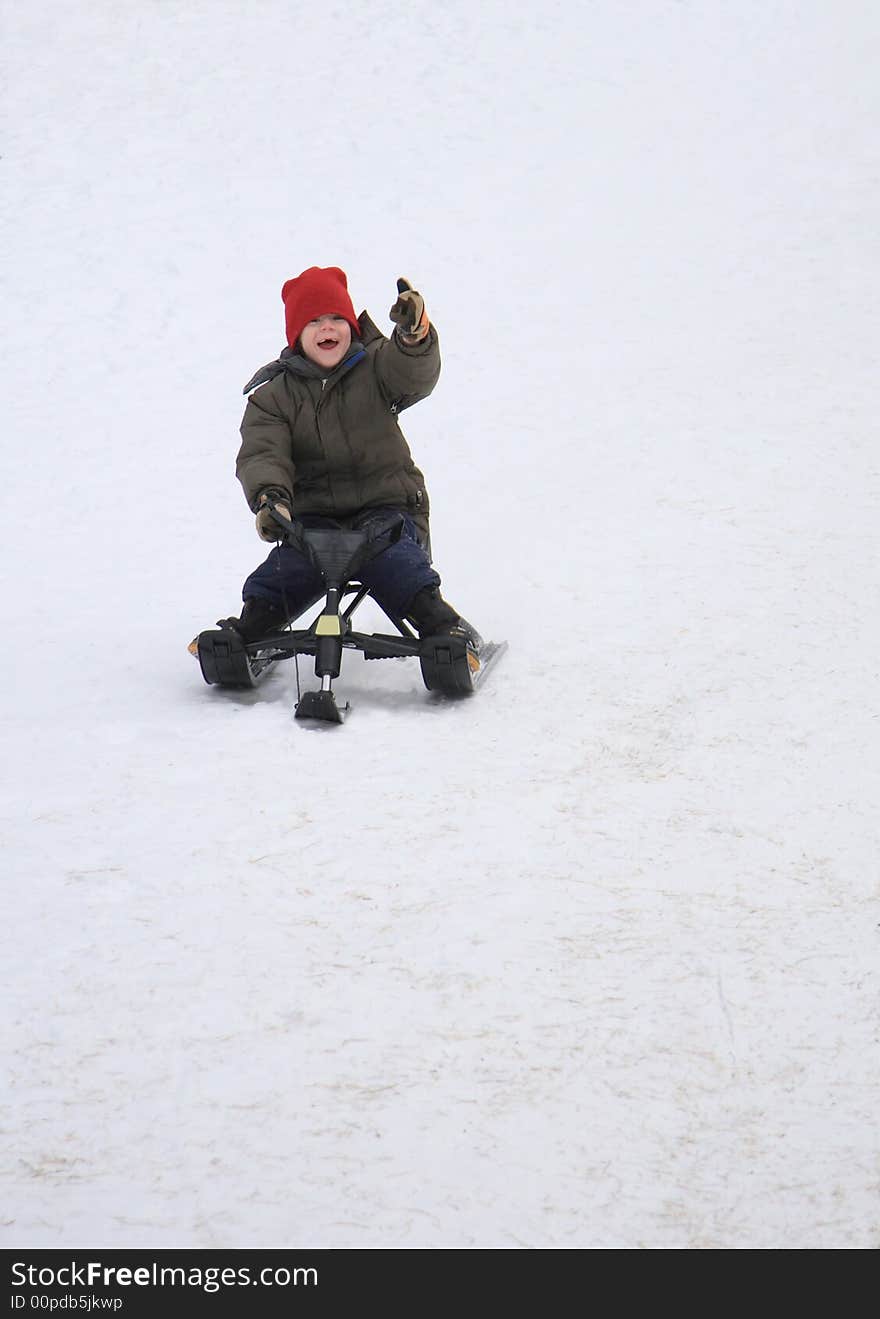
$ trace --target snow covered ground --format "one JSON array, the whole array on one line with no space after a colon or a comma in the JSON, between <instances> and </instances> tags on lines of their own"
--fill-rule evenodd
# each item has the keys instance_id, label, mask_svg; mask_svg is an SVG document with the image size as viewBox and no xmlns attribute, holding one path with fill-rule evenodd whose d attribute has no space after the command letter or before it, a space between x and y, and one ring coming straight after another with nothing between
<instances>
[{"instance_id":1,"label":"snow covered ground","mask_svg":"<svg viewBox=\"0 0 880 1319\"><path fill-rule=\"evenodd\" d=\"M700 0L342 5L292 9L278 0L88 0L77 7L38 0L6 11L3 38L3 424L5 996L2 1239L8 1246L877 1247L878 1231L878 450L877 446L879 9L869 0ZM293 669L245 696L208 689L184 647L195 631L236 609L241 580L263 554L232 471L245 380L284 343L280 283L310 264L342 264L356 300L384 326L399 273L423 289L445 352L440 387L403 425L432 489L434 554L449 595L486 635L512 642L490 688L463 706L431 701L414 666L347 659L338 689L356 708L345 727L316 733L292 722Z\"/></svg>"}]
</instances>

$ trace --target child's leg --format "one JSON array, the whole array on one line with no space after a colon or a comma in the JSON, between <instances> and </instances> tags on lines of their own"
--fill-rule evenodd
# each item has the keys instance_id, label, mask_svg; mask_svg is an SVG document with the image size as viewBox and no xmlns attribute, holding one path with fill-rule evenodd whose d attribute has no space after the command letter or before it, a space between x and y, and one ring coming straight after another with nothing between
<instances>
[{"instance_id":1,"label":"child's leg","mask_svg":"<svg viewBox=\"0 0 880 1319\"><path fill-rule=\"evenodd\" d=\"M242 597L246 605L251 601L264 602L285 614L284 621L295 618L317 597L323 593L322 579L312 563L300 552L286 545L274 547L265 561L246 579L242 591Z\"/></svg>"},{"instance_id":2,"label":"child's leg","mask_svg":"<svg viewBox=\"0 0 880 1319\"><path fill-rule=\"evenodd\" d=\"M417 529L409 518L405 518L404 530L400 539L362 569L361 578L382 608L391 615L399 618L410 617L422 634L454 626L460 617L440 596L440 576L432 567L425 551L419 543ZM377 521L388 515L378 510L375 515ZM359 525L364 525L364 520L359 520Z\"/></svg>"}]
</instances>

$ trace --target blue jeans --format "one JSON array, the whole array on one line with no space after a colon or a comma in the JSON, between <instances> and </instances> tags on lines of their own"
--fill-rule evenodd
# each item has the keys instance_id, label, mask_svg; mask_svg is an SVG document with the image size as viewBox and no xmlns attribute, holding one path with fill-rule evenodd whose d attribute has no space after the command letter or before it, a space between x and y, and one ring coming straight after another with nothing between
<instances>
[{"instance_id":1,"label":"blue jeans","mask_svg":"<svg viewBox=\"0 0 880 1319\"><path fill-rule=\"evenodd\" d=\"M358 578L389 615L401 617L417 592L426 587L439 587L441 578L431 566L427 553L419 542L417 528L410 518L403 514L404 526L400 539L358 570ZM308 558L293 547L283 544L273 548L264 562L247 577L242 590L242 599L261 598L286 607L290 619L295 618L326 591L321 576ZM354 520L352 525L358 529L383 522L395 509L370 509ZM335 527L340 524L332 519L316 515L304 515L298 520L308 528Z\"/></svg>"}]
</instances>

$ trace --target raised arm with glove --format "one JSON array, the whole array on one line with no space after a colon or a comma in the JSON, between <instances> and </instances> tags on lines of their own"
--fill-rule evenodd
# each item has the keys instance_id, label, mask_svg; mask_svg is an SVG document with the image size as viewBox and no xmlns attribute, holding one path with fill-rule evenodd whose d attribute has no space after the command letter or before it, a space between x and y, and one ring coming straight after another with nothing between
<instances>
[{"instance_id":1,"label":"raised arm with glove","mask_svg":"<svg viewBox=\"0 0 880 1319\"><path fill-rule=\"evenodd\" d=\"M413 345L420 343L427 335L430 329L430 322L427 316L422 295L413 289L408 281L402 277L397 279L398 298L388 313L397 326L397 333L404 344Z\"/></svg>"}]
</instances>

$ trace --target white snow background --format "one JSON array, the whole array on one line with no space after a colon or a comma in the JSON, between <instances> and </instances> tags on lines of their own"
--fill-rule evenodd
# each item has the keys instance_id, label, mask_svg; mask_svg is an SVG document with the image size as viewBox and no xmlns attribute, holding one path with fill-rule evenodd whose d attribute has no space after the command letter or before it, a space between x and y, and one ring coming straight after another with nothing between
<instances>
[{"instance_id":1,"label":"white snow background","mask_svg":"<svg viewBox=\"0 0 880 1319\"><path fill-rule=\"evenodd\" d=\"M620 0L295 6L240 0L36 1L3 12L3 125L4 1015L2 1241L15 1247L212 1246L803 1248L878 1246L878 505L877 394L880 9L870 0ZM337 691L355 707L345 726L315 733L294 722L292 664L251 694L207 688L185 646L195 632L238 608L241 581L265 554L233 473L245 380L284 345L280 284L312 263L346 268L355 303L384 327L400 273L422 290L440 335L445 367L436 393L402 419L433 496L433 551L449 597L487 635L511 644L489 687L461 705L431 699L414 665L346 658Z\"/></svg>"}]
</instances>

